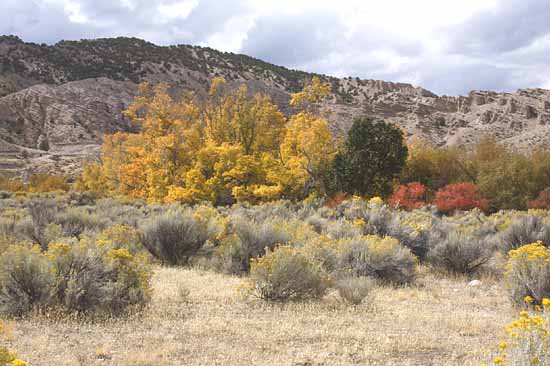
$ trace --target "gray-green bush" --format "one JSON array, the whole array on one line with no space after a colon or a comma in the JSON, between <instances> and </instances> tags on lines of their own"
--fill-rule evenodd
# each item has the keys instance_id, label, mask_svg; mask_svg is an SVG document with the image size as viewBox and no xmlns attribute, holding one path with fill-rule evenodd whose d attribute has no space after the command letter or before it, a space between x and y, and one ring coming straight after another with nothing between
<instances>
[{"instance_id":1,"label":"gray-green bush","mask_svg":"<svg viewBox=\"0 0 550 366\"><path fill-rule=\"evenodd\" d=\"M251 268L248 291L250 295L255 296L268 301L280 301L299 300L318 299L324 296L328 288L328 281L327 277L316 264L311 261L302 253L294 247L287 245L278 247L272 251L268 251L265 256L254 261Z\"/></svg>"},{"instance_id":2,"label":"gray-green bush","mask_svg":"<svg viewBox=\"0 0 550 366\"><path fill-rule=\"evenodd\" d=\"M71 207L59 213L54 217L54 222L60 226L64 236L69 237L78 237L83 234L86 233L98 232L107 226L108 221L96 213L91 212L86 207Z\"/></svg>"},{"instance_id":3,"label":"gray-green bush","mask_svg":"<svg viewBox=\"0 0 550 366\"><path fill-rule=\"evenodd\" d=\"M224 269L232 273L239 274L248 273L250 269L250 259L264 255L266 249L272 249L277 245L289 243L293 238L285 229L281 227L282 221L272 218L267 219L262 222L253 221L247 218L240 216L232 217L231 226L233 235L230 235L224 245L223 262Z\"/></svg>"},{"instance_id":4,"label":"gray-green bush","mask_svg":"<svg viewBox=\"0 0 550 366\"><path fill-rule=\"evenodd\" d=\"M0 313L10 315L20 315L32 310L44 309L52 304L54 300L53 296L55 291L56 279L51 263L42 255L37 247L31 248L12 246L0 256Z\"/></svg>"},{"instance_id":5,"label":"gray-green bush","mask_svg":"<svg viewBox=\"0 0 550 366\"><path fill-rule=\"evenodd\" d=\"M456 274L465 274L469 275L474 273L490 260L492 253L491 248L482 240L472 235L466 235L453 231L444 239L435 243L433 248L428 253L428 261L435 267Z\"/></svg>"},{"instance_id":6,"label":"gray-green bush","mask_svg":"<svg viewBox=\"0 0 550 366\"><path fill-rule=\"evenodd\" d=\"M416 258L409 249L401 245L396 239L388 237L382 238L373 236L350 239L346 244L340 259L340 269L356 276L369 276L387 283L401 285L411 283L415 277L415 272Z\"/></svg>"},{"instance_id":7,"label":"gray-green bush","mask_svg":"<svg viewBox=\"0 0 550 366\"><path fill-rule=\"evenodd\" d=\"M190 210L179 210L165 213L152 217L145 222L141 228L142 236L142 244L152 255L163 263L173 265L184 265L188 264L191 257L197 253L203 246L207 239L207 231L205 226L195 218Z\"/></svg>"},{"instance_id":8,"label":"gray-green bush","mask_svg":"<svg viewBox=\"0 0 550 366\"><path fill-rule=\"evenodd\" d=\"M371 293L375 283L370 277L345 276L335 281L334 285L338 292L340 298L346 303L352 305L358 305L362 303Z\"/></svg>"},{"instance_id":9,"label":"gray-green bush","mask_svg":"<svg viewBox=\"0 0 550 366\"><path fill-rule=\"evenodd\" d=\"M149 291L150 271L145 262L133 256L126 249L113 249L110 244L97 245L94 241L73 241L53 245L43 254L37 246L31 248L20 246L12 246L0 256L0 313L8 315L21 315L32 310L43 310L49 308L55 308L64 311L118 313L132 305L142 305L149 299Z\"/></svg>"},{"instance_id":10,"label":"gray-green bush","mask_svg":"<svg viewBox=\"0 0 550 366\"><path fill-rule=\"evenodd\" d=\"M496 244L504 253L508 253L511 249L516 249L523 245L533 243L540 240L546 245L550 245L550 223L546 222L542 218L535 216L525 216L512 222L507 229L496 235Z\"/></svg>"}]
</instances>

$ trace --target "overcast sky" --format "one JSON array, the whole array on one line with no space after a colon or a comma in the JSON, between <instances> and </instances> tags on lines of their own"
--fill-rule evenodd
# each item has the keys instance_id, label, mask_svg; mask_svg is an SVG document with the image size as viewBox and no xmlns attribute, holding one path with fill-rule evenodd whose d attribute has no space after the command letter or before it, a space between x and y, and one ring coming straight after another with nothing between
<instances>
[{"instance_id":1,"label":"overcast sky","mask_svg":"<svg viewBox=\"0 0 550 366\"><path fill-rule=\"evenodd\" d=\"M526 87L550 87L550 0L263 0L0 0L0 34L16 34L26 41L52 44L60 40L120 36L139 37L157 44L192 44L205 45L225 51L241 52L282 66L338 76L358 76L362 78L408 82L425 87L439 94L464 94L473 89L508 91Z\"/></svg>"}]
</instances>

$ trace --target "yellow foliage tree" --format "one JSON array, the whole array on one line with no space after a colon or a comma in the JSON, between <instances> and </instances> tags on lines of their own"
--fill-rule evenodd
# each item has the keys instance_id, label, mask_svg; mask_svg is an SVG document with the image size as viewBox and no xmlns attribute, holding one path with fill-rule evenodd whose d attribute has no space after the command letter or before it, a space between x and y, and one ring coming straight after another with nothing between
<instances>
[{"instance_id":1,"label":"yellow foliage tree","mask_svg":"<svg viewBox=\"0 0 550 366\"><path fill-rule=\"evenodd\" d=\"M88 165L78 183L79 188L95 191L103 189L113 193L142 198L156 202L181 202L191 204L206 200L219 205L231 204L237 201L257 202L283 198L295 199L302 198L305 192L312 189L324 190L322 180L335 147L326 122L309 112L300 112L288 121L267 96L259 94L251 96L246 87L230 88L222 78L215 78L206 97L201 99L186 93L178 102L170 96L168 88L164 85L154 87L144 84L140 86L140 93L125 113L141 129L138 134L118 133L106 137L102 148L101 165ZM292 97L297 103L317 103L327 90L327 85L313 80L298 97Z\"/></svg>"}]
</instances>

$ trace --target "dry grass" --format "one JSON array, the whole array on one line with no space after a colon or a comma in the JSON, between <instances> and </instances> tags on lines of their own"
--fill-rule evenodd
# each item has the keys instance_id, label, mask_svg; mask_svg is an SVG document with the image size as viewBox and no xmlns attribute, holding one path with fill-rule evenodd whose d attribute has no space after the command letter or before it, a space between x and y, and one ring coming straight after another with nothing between
<instances>
[{"instance_id":1,"label":"dry grass","mask_svg":"<svg viewBox=\"0 0 550 366\"><path fill-rule=\"evenodd\" d=\"M465 278L451 279L433 275L423 270L415 286L397 289L379 288L374 290L372 300L365 305L350 307L340 303L335 293L319 302L271 305L260 302L246 303L236 295L235 288L241 279L219 274L194 270L158 268L154 281L155 295L149 307L122 320L88 322L72 320L53 320L41 315L14 322L10 343L31 366L92 365L146 366L161 365L397 365L474 365L485 347L492 346L503 334L502 327L511 320L515 312L505 297L499 283L485 278L481 287L469 288Z\"/></svg>"}]
</instances>

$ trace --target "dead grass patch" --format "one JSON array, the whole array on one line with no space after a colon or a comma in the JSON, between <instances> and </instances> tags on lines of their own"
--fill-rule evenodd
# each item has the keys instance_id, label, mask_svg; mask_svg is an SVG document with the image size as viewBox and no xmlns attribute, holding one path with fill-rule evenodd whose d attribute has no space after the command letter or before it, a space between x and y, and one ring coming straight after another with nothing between
<instances>
[{"instance_id":1,"label":"dead grass patch","mask_svg":"<svg viewBox=\"0 0 550 366\"><path fill-rule=\"evenodd\" d=\"M516 314L499 283L489 278L482 280L482 285L474 288L468 287L468 279L459 277L451 278L439 276L421 268L417 285L397 288L383 287L375 289L368 304L351 307L342 304L334 292L321 301L272 305L260 301L244 302L236 295L235 287L241 282L239 278L205 271L158 267L153 281L154 295L151 304L144 310L121 319L97 321L55 320L42 315L15 321L10 343L31 366L88 365L144 366L163 365L359 365L439 366L475 365L485 348L493 345L504 335L503 328Z\"/></svg>"}]
</instances>

